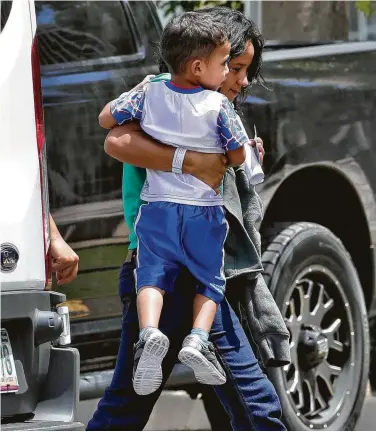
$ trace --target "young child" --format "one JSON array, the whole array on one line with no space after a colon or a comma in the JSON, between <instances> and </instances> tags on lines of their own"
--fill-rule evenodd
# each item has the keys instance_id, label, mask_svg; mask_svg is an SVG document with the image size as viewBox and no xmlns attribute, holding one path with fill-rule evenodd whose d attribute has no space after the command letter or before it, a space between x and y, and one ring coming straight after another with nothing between
<instances>
[{"instance_id":1,"label":"young child","mask_svg":"<svg viewBox=\"0 0 376 432\"><path fill-rule=\"evenodd\" d=\"M176 147L173 163L173 172L147 170L147 178L140 197L149 204L141 206L135 225L135 231L138 238L138 247L136 276L137 300L140 329L140 343L144 346L141 356L135 360L133 383L136 393L146 395L158 389L162 381L161 365L169 346L168 338L158 329L164 294L177 289L175 282L182 268L186 266L198 282L193 308L193 324L191 334L186 337L178 357L182 363L192 368L198 381L205 384L218 385L226 381L225 374L208 339L218 304L223 300L225 288L224 265L224 243L228 229L221 195L193 176L182 173L182 166L186 150L213 153L226 153L230 165L241 165L245 159L245 145L249 140L242 124L228 99L217 91L227 76L230 47L225 29L207 14L191 12L176 17L165 27L161 41L161 56L170 69L172 77L170 81L151 82L136 90L122 95L110 104L111 115L118 124L137 119L146 133L164 143Z\"/></svg>"}]
</instances>

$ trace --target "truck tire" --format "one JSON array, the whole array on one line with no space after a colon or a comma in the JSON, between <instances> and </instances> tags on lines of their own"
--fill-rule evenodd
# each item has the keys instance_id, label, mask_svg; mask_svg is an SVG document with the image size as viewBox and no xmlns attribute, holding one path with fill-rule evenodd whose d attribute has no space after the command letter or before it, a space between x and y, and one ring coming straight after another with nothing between
<instances>
[{"instance_id":1,"label":"truck tire","mask_svg":"<svg viewBox=\"0 0 376 432\"><path fill-rule=\"evenodd\" d=\"M263 259L265 280L281 311L290 332L291 364L282 368L270 368L267 372L279 395L287 430L308 430L317 429L340 430L353 430L360 413L365 398L369 369L369 338L368 321L363 292L357 273L350 256L339 239L328 229L317 224L305 222L289 223L278 223L263 233Z\"/></svg>"}]
</instances>

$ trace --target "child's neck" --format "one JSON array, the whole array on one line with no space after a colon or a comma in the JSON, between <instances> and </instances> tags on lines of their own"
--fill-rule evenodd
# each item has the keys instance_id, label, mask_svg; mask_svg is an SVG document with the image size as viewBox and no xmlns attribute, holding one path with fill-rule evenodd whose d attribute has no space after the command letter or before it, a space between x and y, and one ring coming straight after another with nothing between
<instances>
[{"instance_id":1,"label":"child's neck","mask_svg":"<svg viewBox=\"0 0 376 432\"><path fill-rule=\"evenodd\" d=\"M200 84L196 79L187 77L182 75L180 75L172 74L171 81L178 86L185 88L194 88L200 86Z\"/></svg>"}]
</instances>

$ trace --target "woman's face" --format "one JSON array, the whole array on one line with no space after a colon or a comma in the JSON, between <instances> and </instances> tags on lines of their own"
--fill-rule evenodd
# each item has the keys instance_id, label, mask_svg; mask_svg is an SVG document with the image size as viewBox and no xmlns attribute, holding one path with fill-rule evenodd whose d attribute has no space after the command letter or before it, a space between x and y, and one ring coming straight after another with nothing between
<instances>
[{"instance_id":1,"label":"woman's face","mask_svg":"<svg viewBox=\"0 0 376 432\"><path fill-rule=\"evenodd\" d=\"M232 102L239 94L242 88L248 86L247 72L248 68L251 64L253 60L254 54L254 49L253 45L249 40L243 53L237 57L232 59L229 64L229 72L226 80L219 91L226 96Z\"/></svg>"}]
</instances>

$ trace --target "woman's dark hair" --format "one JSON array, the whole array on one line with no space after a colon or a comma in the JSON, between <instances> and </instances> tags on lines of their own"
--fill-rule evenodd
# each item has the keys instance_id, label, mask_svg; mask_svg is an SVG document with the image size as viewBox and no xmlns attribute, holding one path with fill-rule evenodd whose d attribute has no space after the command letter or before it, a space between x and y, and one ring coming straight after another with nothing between
<instances>
[{"instance_id":1,"label":"woman's dark hair","mask_svg":"<svg viewBox=\"0 0 376 432\"><path fill-rule=\"evenodd\" d=\"M234 58L242 54L246 48L247 42L251 41L254 48L254 55L253 60L248 69L247 75L250 85L246 88L242 89L241 100L246 96L248 90L252 84L257 83L267 89L266 83L261 74L262 60L262 54L264 46L264 39L255 23L247 17L240 11L221 6L207 7L196 11L196 12L208 14L216 21L220 22L224 25L228 32L228 38L231 44L230 58ZM168 72L168 68L160 57L159 60L160 72Z\"/></svg>"}]
</instances>

